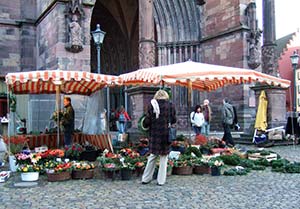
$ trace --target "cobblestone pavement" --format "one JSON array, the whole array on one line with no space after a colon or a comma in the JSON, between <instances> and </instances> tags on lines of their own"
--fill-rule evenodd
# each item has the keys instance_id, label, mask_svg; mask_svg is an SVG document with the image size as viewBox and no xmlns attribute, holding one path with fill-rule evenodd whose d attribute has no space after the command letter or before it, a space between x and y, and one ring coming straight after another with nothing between
<instances>
[{"instance_id":1,"label":"cobblestone pavement","mask_svg":"<svg viewBox=\"0 0 300 209\"><path fill-rule=\"evenodd\" d=\"M209 175L173 176L168 177L166 186L157 186L155 181L145 185L140 184L140 179L136 178L130 181L110 180L106 180L100 175L91 180L73 180L62 182L47 182L43 176L39 182L39 186L28 188L17 188L13 187L13 181L19 181L19 176L17 175L11 178L8 182L0 184L0 208L7 208L11 209L18 208L78 208L83 209L90 208L117 209L131 209L135 208L140 209L172 208L179 209L193 208L210 209L248 209L252 208L257 209L283 209L300 208L300 174L292 174L274 173L268 169L264 171L253 171L245 176L222 176L214 177ZM289 146L273 147L268 149L275 151L285 158L292 160L300 161L300 145L295 146ZM248 148L255 148L250 146L245 146Z\"/></svg>"}]
</instances>

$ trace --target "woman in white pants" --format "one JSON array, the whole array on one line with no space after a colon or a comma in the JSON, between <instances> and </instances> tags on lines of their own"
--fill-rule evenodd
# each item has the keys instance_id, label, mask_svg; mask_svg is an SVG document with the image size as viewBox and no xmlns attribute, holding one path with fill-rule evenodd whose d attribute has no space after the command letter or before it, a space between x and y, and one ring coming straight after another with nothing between
<instances>
[{"instance_id":1,"label":"woman in white pants","mask_svg":"<svg viewBox=\"0 0 300 209\"><path fill-rule=\"evenodd\" d=\"M155 170L156 162L157 157L159 157L160 161L157 179L157 184L161 186L166 183L167 169L168 156L170 149L170 144L168 141L169 133L168 124L176 124L176 113L174 105L169 101L169 96L167 92L163 90L157 91L148 108L144 122L144 125L149 127L149 150L151 154L148 158L147 164L144 172L142 178L142 184L147 184L151 182Z\"/></svg>"}]
</instances>

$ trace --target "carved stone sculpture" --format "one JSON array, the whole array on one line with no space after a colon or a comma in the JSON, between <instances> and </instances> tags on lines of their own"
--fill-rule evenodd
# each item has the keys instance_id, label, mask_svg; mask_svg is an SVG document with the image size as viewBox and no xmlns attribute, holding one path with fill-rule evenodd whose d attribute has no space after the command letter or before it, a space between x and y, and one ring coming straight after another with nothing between
<instances>
[{"instance_id":1,"label":"carved stone sculpture","mask_svg":"<svg viewBox=\"0 0 300 209\"><path fill-rule=\"evenodd\" d=\"M82 4L82 0L70 0L68 6L66 10L66 16L67 30L68 28L66 35L67 35L67 39L65 48L69 51L74 52L72 53L77 53L83 50L83 32L81 24L81 21L80 21L84 14L82 8L81 9Z\"/></svg>"}]
</instances>

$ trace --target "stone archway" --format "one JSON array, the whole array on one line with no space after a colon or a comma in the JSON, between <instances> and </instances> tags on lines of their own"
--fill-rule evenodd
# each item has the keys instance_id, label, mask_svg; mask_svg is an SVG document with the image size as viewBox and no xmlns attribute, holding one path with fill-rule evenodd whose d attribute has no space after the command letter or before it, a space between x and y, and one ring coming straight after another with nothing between
<instances>
[{"instance_id":1,"label":"stone archway","mask_svg":"<svg viewBox=\"0 0 300 209\"><path fill-rule=\"evenodd\" d=\"M146 29L153 26L155 47L155 65L162 65L182 62L191 59L195 61L200 61L200 39L201 35L200 24L200 17L201 7L196 4L196 1L188 0L153 0L153 11L154 25L148 24L141 20L140 12L145 10L140 9L147 5L137 0L97 0L94 6L91 19L91 30L96 29L96 24L100 24L102 30L106 32L106 36L104 40L104 44L101 50L101 73L113 74L117 75L121 73L129 72L139 68L144 65L139 62L139 43L144 40L141 34L141 30L148 30ZM179 87L172 89L174 95L173 100L180 101L178 104L178 109L182 109L182 115L186 115L186 106L187 93L185 89ZM112 89L111 96L111 108L115 108L120 105L124 105L124 94L122 89ZM91 72L96 71L97 62L96 59L96 49L91 41ZM200 93L196 92L197 98Z\"/></svg>"},{"instance_id":2,"label":"stone archway","mask_svg":"<svg viewBox=\"0 0 300 209\"><path fill-rule=\"evenodd\" d=\"M96 24L100 24L101 30L105 31L106 34L103 45L101 48L101 73L117 75L138 69L138 0L128 0L124 1L116 0L112 0L108 1L104 0L97 0L94 6L91 19L91 30L95 30ZM110 99L109 112L116 109L122 105L127 107L124 90L121 86L121 88L111 88L109 91ZM91 72L97 72L97 52L92 40L91 43Z\"/></svg>"}]
</instances>

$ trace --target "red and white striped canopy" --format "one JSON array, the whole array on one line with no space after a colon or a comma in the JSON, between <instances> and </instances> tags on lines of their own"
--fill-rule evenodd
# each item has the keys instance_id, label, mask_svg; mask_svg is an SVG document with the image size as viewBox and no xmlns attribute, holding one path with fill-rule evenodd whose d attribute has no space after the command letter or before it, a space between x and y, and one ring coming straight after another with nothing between
<instances>
[{"instance_id":1,"label":"red and white striped canopy","mask_svg":"<svg viewBox=\"0 0 300 209\"><path fill-rule=\"evenodd\" d=\"M91 73L83 71L72 71L50 70L43 71L37 71L14 73L8 73L6 76L6 82L8 86L9 90L16 94L56 94L56 87L59 86L61 93L68 94L72 94L89 95L98 90L106 86L120 85L121 83L120 78L117 76L108 75Z\"/></svg>"},{"instance_id":2,"label":"red and white striped canopy","mask_svg":"<svg viewBox=\"0 0 300 209\"><path fill-rule=\"evenodd\" d=\"M121 78L124 85L159 85L163 82L167 84L173 85L188 86L191 81L192 88L205 91L211 91L227 85L235 85L245 83L255 83L257 82L274 86L280 86L287 89L290 85L290 81L276 77L253 70L238 68L207 64L188 61L187 62L142 69L132 72L120 75Z\"/></svg>"}]
</instances>

